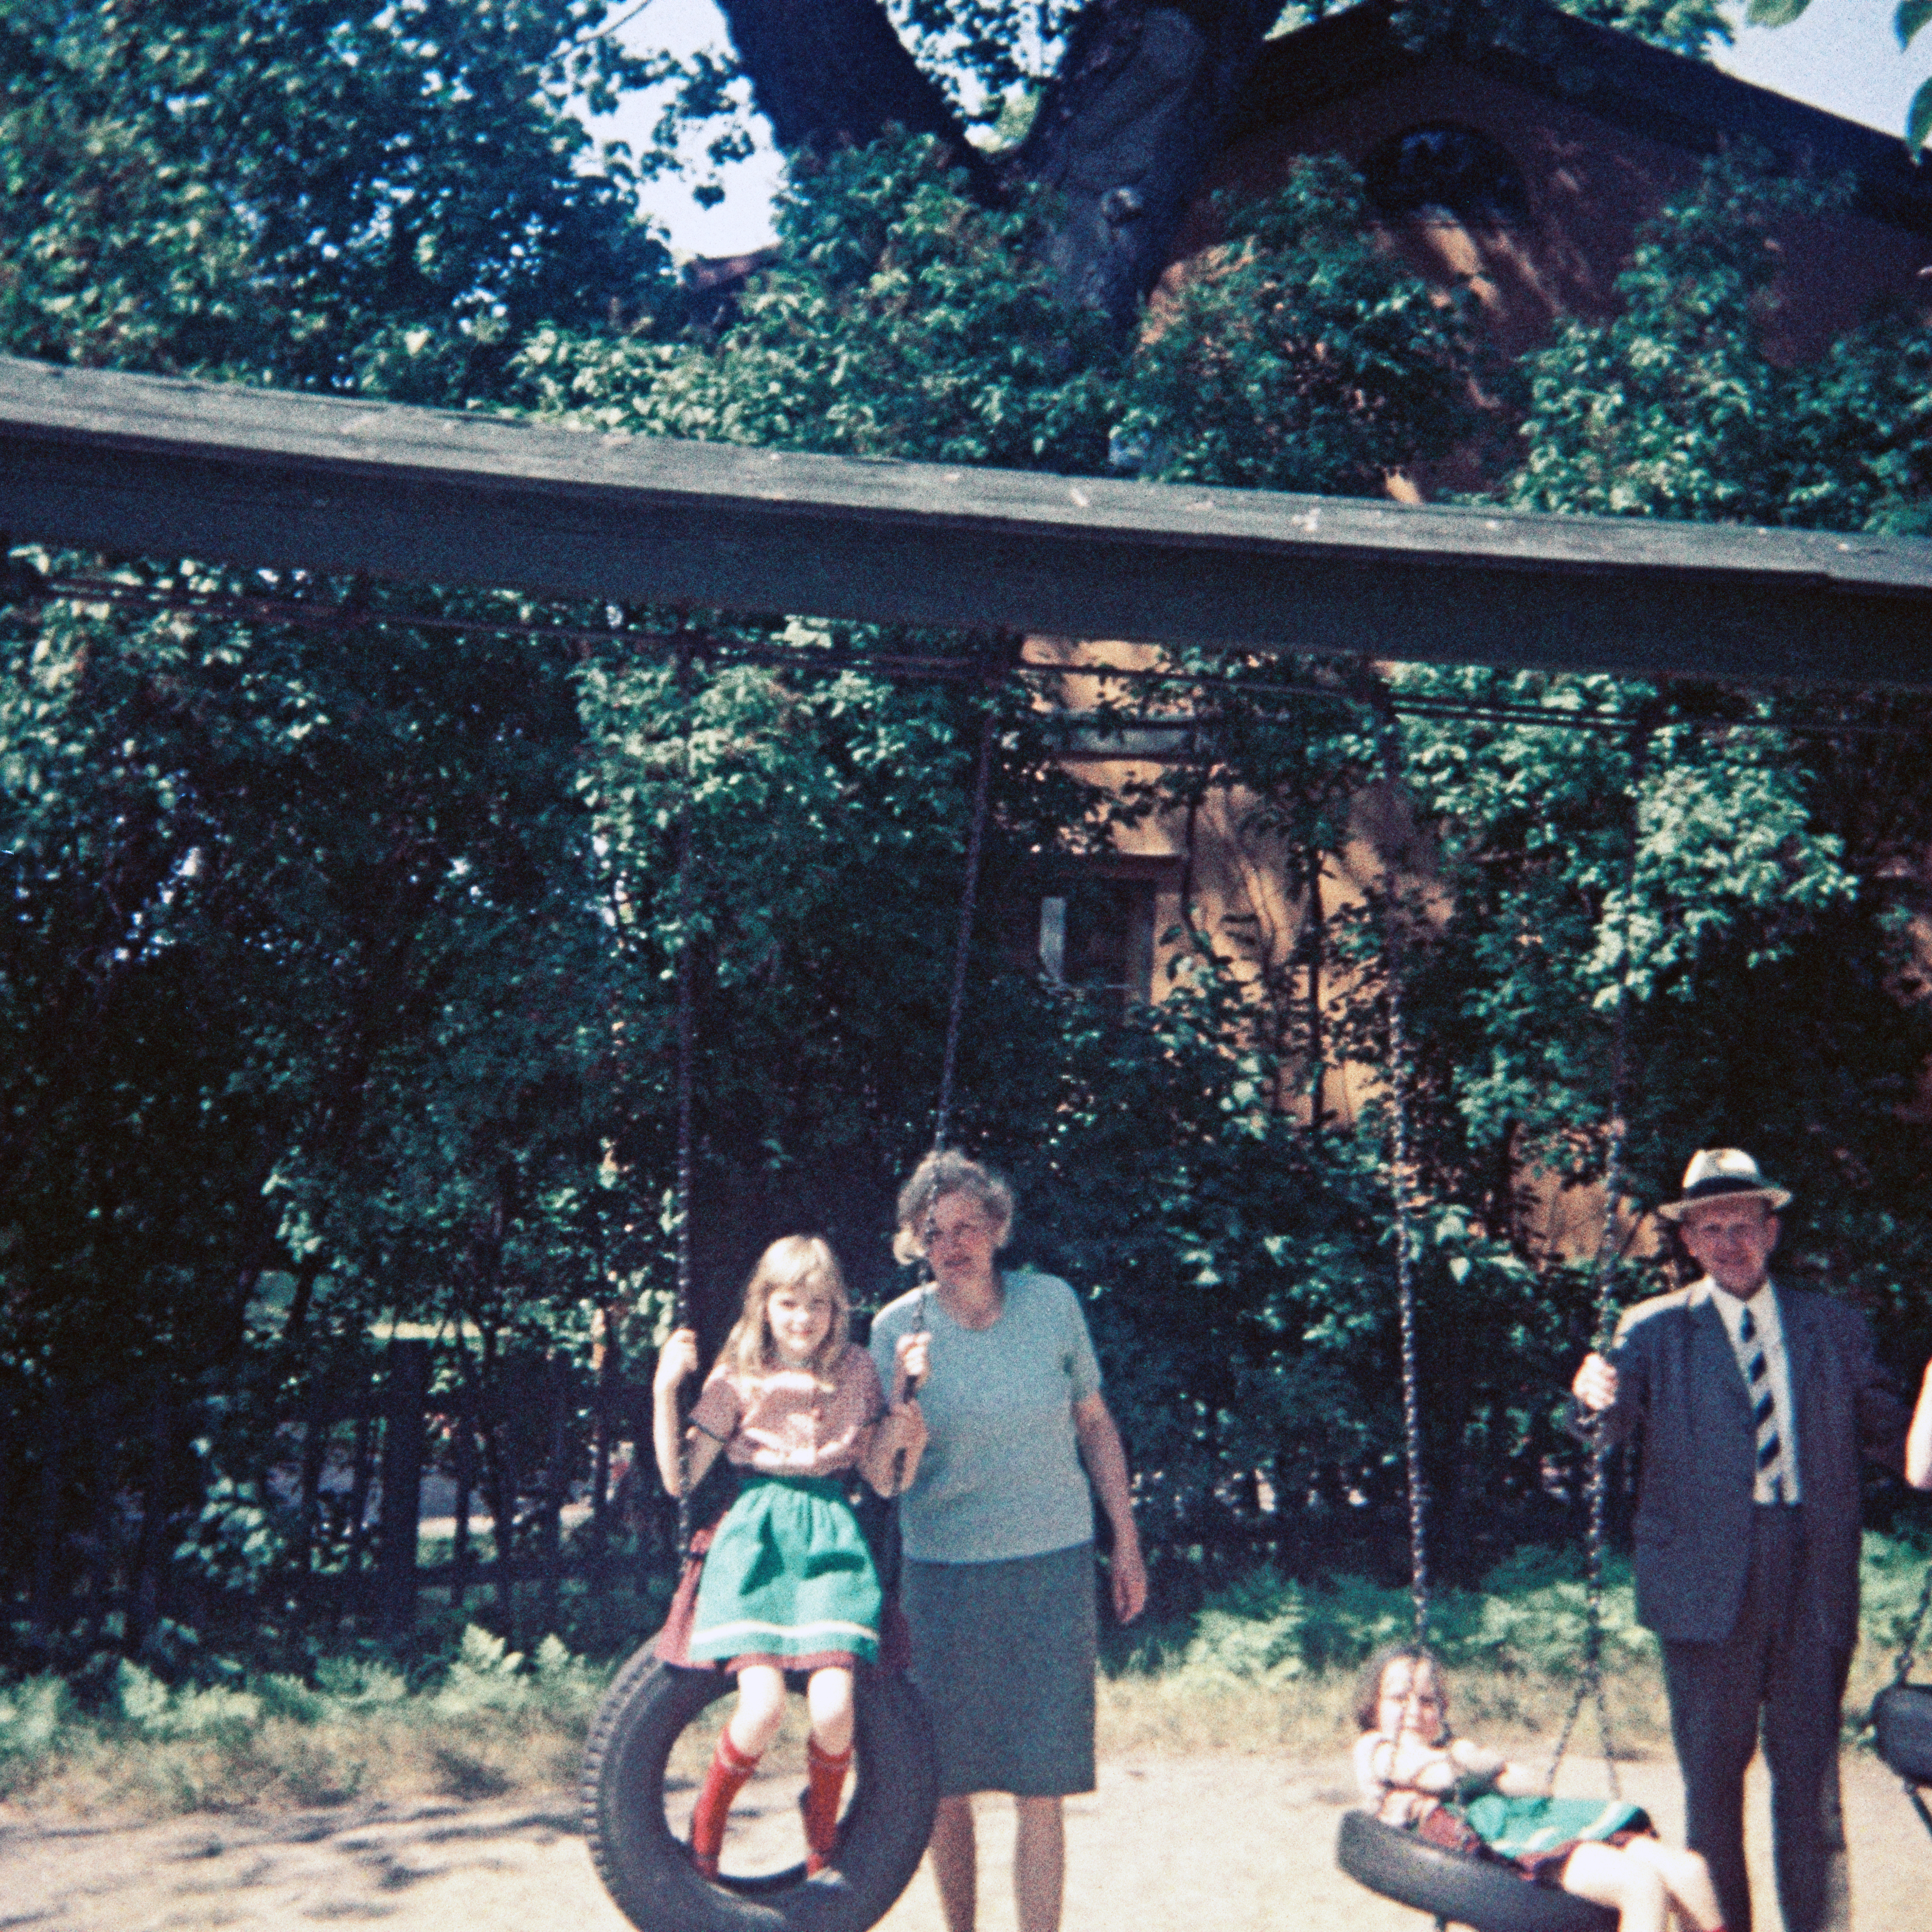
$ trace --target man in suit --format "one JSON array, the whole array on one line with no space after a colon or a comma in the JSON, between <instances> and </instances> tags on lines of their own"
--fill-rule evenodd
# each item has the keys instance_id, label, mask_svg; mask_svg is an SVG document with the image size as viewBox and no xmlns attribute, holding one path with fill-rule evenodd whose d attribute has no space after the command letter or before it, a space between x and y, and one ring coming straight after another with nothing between
<instances>
[{"instance_id":1,"label":"man in suit","mask_svg":"<svg viewBox=\"0 0 1932 1932\"><path fill-rule=\"evenodd\" d=\"M1689 1164L1679 1202L1660 1208L1703 1275L1688 1287L1640 1303L1624 1315L1609 1356L1588 1355L1572 1383L1580 1422L1640 1447L1641 1473L1633 1533L1638 1616L1661 1640L1674 1742L1684 1786L1688 1843L1708 1861L1730 1932L1751 1932L1742 1832L1742 1780L1761 1734L1772 1778L1774 1863L1784 1932L1811 1932L1849 1922L1837 1766L1840 1711L1858 1620L1861 1456L1900 1466L1905 1407L1875 1361L1870 1328L1861 1313L1825 1295L1773 1286L1767 1270L1789 1192L1768 1184L1748 1154L1722 1148L1699 1152Z\"/></svg>"}]
</instances>

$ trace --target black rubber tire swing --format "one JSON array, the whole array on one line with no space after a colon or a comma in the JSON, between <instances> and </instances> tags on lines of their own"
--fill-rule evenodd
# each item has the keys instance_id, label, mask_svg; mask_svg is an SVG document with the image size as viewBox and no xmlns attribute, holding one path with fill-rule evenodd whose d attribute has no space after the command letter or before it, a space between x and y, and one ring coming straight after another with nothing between
<instances>
[{"instance_id":1,"label":"black rubber tire swing","mask_svg":"<svg viewBox=\"0 0 1932 1932\"><path fill-rule=\"evenodd\" d=\"M1432 1845L1357 1809L1344 1813L1336 1845L1338 1867L1371 1892L1435 1916L1438 1927L1461 1924L1479 1932L1616 1932L1618 1916L1613 1910L1532 1880L1511 1864ZM1402 1024L1400 921L1393 866L1386 873L1383 892L1388 956L1389 1064L1394 1136L1392 1194L1396 1232L1415 1642L1424 1641L1429 1613L1412 1246L1408 1210L1408 1084ZM1600 1597L1606 1491L1602 1450L1595 1448L1592 1460L1589 1610L1586 1669L1549 1772L1552 1784L1586 1694L1594 1689L1608 1756L1608 1722L1601 1690ZM1612 1232L1622 1152L1624 1039L1628 988L1619 983L1610 1157L1606 1180L1608 1212L1596 1260L1599 1346L1605 1346L1612 1316ZM1384 718L1384 765L1389 783L1400 785L1392 709Z\"/></svg>"},{"instance_id":2,"label":"black rubber tire swing","mask_svg":"<svg viewBox=\"0 0 1932 1932\"><path fill-rule=\"evenodd\" d=\"M1337 1843L1337 1864L1349 1876L1380 1895L1435 1916L1439 1922L1480 1928L1480 1932L1614 1932L1617 1914L1573 1894L1530 1882L1512 1865L1470 1856L1430 1844L1411 1832L1384 1825L1361 1810L1349 1810L1342 1818Z\"/></svg>"},{"instance_id":3,"label":"black rubber tire swing","mask_svg":"<svg viewBox=\"0 0 1932 1932\"><path fill-rule=\"evenodd\" d=\"M677 1667L658 1660L653 1641L634 1654L611 1683L592 1722L584 1762L580 1802L592 1862L615 1904L641 1932L865 1932L888 1912L912 1878L929 1839L940 1794L931 1718L916 1689L902 1672L876 1664L860 1666L855 1679L854 1784L828 1869L808 1879L803 1863L757 1877L703 1877L669 1826L664 1806L666 1765L679 1736L710 1706L736 1688L724 1671ZM937 1144L944 1144L965 994L965 970L988 803L996 714L988 707L980 738L960 923L936 1122ZM677 1325L686 1325L691 1278L690 1226L694 1004L688 944L677 958L678 1029ZM678 826L678 923L684 931L692 868L688 737ZM682 1555L689 1545L688 1500L680 1484L678 1544ZM688 687L688 656L681 656L680 685Z\"/></svg>"},{"instance_id":4,"label":"black rubber tire swing","mask_svg":"<svg viewBox=\"0 0 1932 1932\"><path fill-rule=\"evenodd\" d=\"M736 1688L726 1672L664 1665L647 1646L630 1660L611 1684L592 1720L584 1758L581 1797L586 1837L597 1871L620 1910L646 1932L862 1932L884 1916L912 1878L929 1838L938 1792L930 1720L916 1690L901 1674L870 1666L859 1671L855 1690L855 1779L831 1868L808 1880L802 1864L758 1877L704 1879L670 1828L664 1805L666 1761L680 1734L710 1706Z\"/></svg>"}]
</instances>

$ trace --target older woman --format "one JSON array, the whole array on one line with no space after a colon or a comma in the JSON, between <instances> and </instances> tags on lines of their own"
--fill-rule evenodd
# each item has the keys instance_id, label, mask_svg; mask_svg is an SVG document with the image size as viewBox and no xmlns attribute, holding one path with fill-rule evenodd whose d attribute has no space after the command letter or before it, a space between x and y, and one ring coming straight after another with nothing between
<instances>
[{"instance_id":1,"label":"older woman","mask_svg":"<svg viewBox=\"0 0 1932 1932\"><path fill-rule=\"evenodd\" d=\"M1018 1810L1013 1879L1019 1932L1054 1932L1060 1918L1064 1861L1062 1797L1093 1790L1096 1626L1091 1488L1112 1523L1112 1594L1116 1615L1130 1622L1143 1610L1148 1589L1121 1442L1100 1392L1099 1371L1078 1300L1058 1278L995 1267L1011 1228L1013 1198L1004 1180L964 1156L944 1152L925 1159L899 1195L895 1251L903 1262L924 1256L934 1279L883 1310L872 1330L874 1360L892 1365L901 1336L926 1334L930 1371L920 1394L928 1437L923 1460L900 1506L904 1559L901 1593L912 1637L913 1671L934 1717L941 1793L929 1851L949 1932L972 1932L976 1914L976 1865L971 1793L1010 1792Z\"/></svg>"}]
</instances>

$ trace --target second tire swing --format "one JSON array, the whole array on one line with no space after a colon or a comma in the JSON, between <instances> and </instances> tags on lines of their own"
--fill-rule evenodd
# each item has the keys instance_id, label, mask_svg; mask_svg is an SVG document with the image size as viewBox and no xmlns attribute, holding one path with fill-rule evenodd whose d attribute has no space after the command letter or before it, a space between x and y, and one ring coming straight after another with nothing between
<instances>
[{"instance_id":1,"label":"second tire swing","mask_svg":"<svg viewBox=\"0 0 1932 1932\"><path fill-rule=\"evenodd\" d=\"M1615 1932L1617 1913L1574 1894L1533 1882L1509 1863L1438 1848L1358 1810L1343 1816L1336 1850L1339 1867L1367 1889L1434 1916L1438 1928L1462 1924L1480 1932ZM1383 893L1388 958L1393 1214L1396 1236L1415 1643L1426 1638L1428 1595L1410 1205L1408 1070L1402 1026L1401 926L1393 866L1385 873ZM1586 1633L1583 1667L1547 1776L1552 1786L1585 1700L1594 1696L1613 1796L1618 1788L1601 1669L1601 1586L1607 1492L1604 1444L1593 1440L1590 1455ZM1622 1180L1629 995L1627 946L1624 970L1617 987L1605 1216L1594 1266L1598 1349L1607 1347L1614 1318L1615 1218ZM1394 788L1401 779L1393 712L1384 718L1384 776ZM1647 718L1640 724L1632 765L1633 814L1636 811L1652 728Z\"/></svg>"}]
</instances>

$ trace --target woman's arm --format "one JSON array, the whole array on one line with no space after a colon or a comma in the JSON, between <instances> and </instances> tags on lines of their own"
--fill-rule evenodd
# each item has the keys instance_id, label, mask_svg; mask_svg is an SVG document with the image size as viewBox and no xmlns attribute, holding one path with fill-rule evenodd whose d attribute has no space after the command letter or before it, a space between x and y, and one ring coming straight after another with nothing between
<instances>
[{"instance_id":1,"label":"woman's arm","mask_svg":"<svg viewBox=\"0 0 1932 1932\"><path fill-rule=\"evenodd\" d=\"M694 1428L684 1431L684 1454L680 1459L678 1394L683 1383L697 1370L698 1340L694 1330L680 1328L668 1337L661 1352L653 1382L653 1445L660 1476L666 1491L674 1497L694 1489L712 1464L722 1444L712 1437Z\"/></svg>"},{"instance_id":2,"label":"woman's arm","mask_svg":"<svg viewBox=\"0 0 1932 1932\"><path fill-rule=\"evenodd\" d=\"M1148 1579L1132 1506L1130 1482L1126 1456L1115 1425L1102 1396L1096 1393L1074 1402L1072 1418L1080 1452L1097 1497L1113 1528L1110 1576L1114 1612L1122 1623L1131 1622L1144 1610L1148 1594Z\"/></svg>"},{"instance_id":3,"label":"woman's arm","mask_svg":"<svg viewBox=\"0 0 1932 1932\"><path fill-rule=\"evenodd\" d=\"M1928 1362L1916 1403L1909 1425L1905 1450L1905 1472L1907 1481L1918 1490L1932 1489L1932 1362Z\"/></svg>"}]
</instances>

